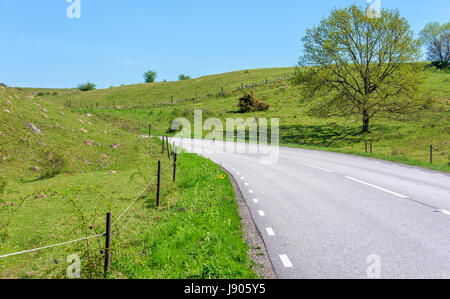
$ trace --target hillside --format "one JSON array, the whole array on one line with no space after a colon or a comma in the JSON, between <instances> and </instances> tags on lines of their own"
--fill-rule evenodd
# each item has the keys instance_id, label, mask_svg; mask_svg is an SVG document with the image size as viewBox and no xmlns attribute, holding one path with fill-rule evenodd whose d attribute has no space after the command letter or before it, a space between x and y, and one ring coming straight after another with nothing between
<instances>
[{"instance_id":1,"label":"hillside","mask_svg":"<svg viewBox=\"0 0 450 299\"><path fill-rule=\"evenodd\" d=\"M398 121L382 119L374 119L372 123L372 134L359 135L361 128L360 119L334 117L326 119L309 116L307 112L307 101L301 104L298 90L289 83L289 77L293 68L277 68L240 71L183 81L133 85L92 91L83 93L68 90L47 98L62 105L68 102L80 112L90 112L103 119L114 119L132 124L136 128L141 127L143 134L150 122L157 133L164 134L170 133L171 122L178 117L193 118L193 111L197 109L203 110L204 119L211 117L217 117L223 120L229 117L236 118L259 117L280 118L280 142L285 145L309 147L365 155L364 141L373 141L374 153L369 156L425 167L446 171L450 171L449 162L450 125L449 120L450 102L450 73L428 70L427 88L429 97L435 101L430 109L421 111L406 121ZM243 85L251 87L257 97L271 105L267 112L241 114L237 112L237 102L244 92L239 88ZM434 148L434 160L431 166L429 162L429 149L431 144ZM173 95L174 103L170 102Z\"/></svg>"},{"instance_id":2,"label":"hillside","mask_svg":"<svg viewBox=\"0 0 450 299\"><path fill-rule=\"evenodd\" d=\"M32 96L26 89L0 88L0 255L31 249L103 233L105 229L105 213L111 211L114 219L126 212L113 229L113 255L110 278L176 278L199 277L224 278L256 278L247 254L248 248L242 238L241 224L232 186L221 168L196 155L180 154L178 169L178 183L172 183L172 165L166 153L162 154L160 141L156 139L144 139L131 132L140 129L127 120L103 120L98 116L66 107L55 102L51 96ZM68 256L77 253L81 258L83 278L102 278L104 238L99 236L90 240L0 259L0 278L64 278L69 265ZM161 207L155 205L155 189L157 160L162 160ZM193 260L190 255L191 250L197 252L197 259ZM210 226L198 226L193 224L207 221ZM215 242L206 242L211 237ZM201 203L197 198L205 198Z\"/></svg>"}]
</instances>

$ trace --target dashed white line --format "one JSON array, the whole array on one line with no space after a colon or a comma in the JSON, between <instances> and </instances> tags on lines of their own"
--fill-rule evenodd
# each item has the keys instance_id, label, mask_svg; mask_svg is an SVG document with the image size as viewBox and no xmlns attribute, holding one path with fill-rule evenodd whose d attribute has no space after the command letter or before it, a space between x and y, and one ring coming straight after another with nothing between
<instances>
[{"instance_id":1,"label":"dashed white line","mask_svg":"<svg viewBox=\"0 0 450 299\"><path fill-rule=\"evenodd\" d=\"M263 210L259 210L258 212L259 216L264 217L265 216L265 212Z\"/></svg>"},{"instance_id":2,"label":"dashed white line","mask_svg":"<svg viewBox=\"0 0 450 299\"><path fill-rule=\"evenodd\" d=\"M241 177L241 180L244 180L245 178L246 177Z\"/></svg>"},{"instance_id":3,"label":"dashed white line","mask_svg":"<svg viewBox=\"0 0 450 299\"><path fill-rule=\"evenodd\" d=\"M249 183L245 183L245 186L249 186Z\"/></svg>"},{"instance_id":4,"label":"dashed white line","mask_svg":"<svg viewBox=\"0 0 450 299\"><path fill-rule=\"evenodd\" d=\"M249 193L252 194L253 194L253 190L249 190Z\"/></svg>"},{"instance_id":5,"label":"dashed white line","mask_svg":"<svg viewBox=\"0 0 450 299\"><path fill-rule=\"evenodd\" d=\"M267 234L270 236L275 236L275 234L272 228L266 228Z\"/></svg>"},{"instance_id":6,"label":"dashed white line","mask_svg":"<svg viewBox=\"0 0 450 299\"><path fill-rule=\"evenodd\" d=\"M236 172L238 176L239 174L240 176L240 172Z\"/></svg>"},{"instance_id":7,"label":"dashed white line","mask_svg":"<svg viewBox=\"0 0 450 299\"><path fill-rule=\"evenodd\" d=\"M287 255L283 254L284 255L279 255L280 258L285 268L292 268L293 266L293 265L289 259Z\"/></svg>"},{"instance_id":8,"label":"dashed white line","mask_svg":"<svg viewBox=\"0 0 450 299\"><path fill-rule=\"evenodd\" d=\"M450 212L446 210L438 210L437 212L443 213L444 214L450 216Z\"/></svg>"},{"instance_id":9,"label":"dashed white line","mask_svg":"<svg viewBox=\"0 0 450 299\"><path fill-rule=\"evenodd\" d=\"M408 198L407 196L397 193L381 187L365 182L348 176L346 176L346 178L354 181L371 187L379 190L385 192L389 193L398 197L404 198Z\"/></svg>"},{"instance_id":10,"label":"dashed white line","mask_svg":"<svg viewBox=\"0 0 450 299\"><path fill-rule=\"evenodd\" d=\"M323 168L315 166L309 165L305 165L319 170L321 170L327 172L332 173L333 171Z\"/></svg>"},{"instance_id":11,"label":"dashed white line","mask_svg":"<svg viewBox=\"0 0 450 299\"><path fill-rule=\"evenodd\" d=\"M254 203L258 203L260 201L258 199L254 198L253 201Z\"/></svg>"}]
</instances>

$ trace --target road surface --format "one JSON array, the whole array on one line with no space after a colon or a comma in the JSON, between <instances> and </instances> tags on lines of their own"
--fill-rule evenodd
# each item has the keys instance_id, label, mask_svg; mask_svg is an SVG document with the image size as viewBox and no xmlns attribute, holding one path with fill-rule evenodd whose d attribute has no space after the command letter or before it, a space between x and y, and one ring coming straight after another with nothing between
<instances>
[{"instance_id":1,"label":"road surface","mask_svg":"<svg viewBox=\"0 0 450 299\"><path fill-rule=\"evenodd\" d=\"M293 148L279 147L279 162L269 165L260 163L262 154L207 152L211 146L199 140L173 138L176 144L206 157L221 165L231 173L238 183L252 214L254 220L265 241L269 255L279 278L450 278L450 174L442 173L378 160L343 154Z\"/></svg>"}]
</instances>

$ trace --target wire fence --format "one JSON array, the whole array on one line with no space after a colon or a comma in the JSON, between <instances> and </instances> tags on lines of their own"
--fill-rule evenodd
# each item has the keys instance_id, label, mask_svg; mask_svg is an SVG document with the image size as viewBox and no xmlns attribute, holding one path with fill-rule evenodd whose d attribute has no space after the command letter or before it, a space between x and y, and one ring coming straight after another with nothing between
<instances>
[{"instance_id":1,"label":"wire fence","mask_svg":"<svg viewBox=\"0 0 450 299\"><path fill-rule=\"evenodd\" d=\"M155 182L153 178L120 214L115 219L113 223L107 224L107 228L104 233L88 236L77 239L62 242L55 244L24 250L7 254L0 255L0 259L2 259L10 257L24 254L43 250L62 246L75 243L84 241L95 238L103 237L107 236L108 230L108 225L110 229L110 227L116 225L119 221L129 210L142 196L149 189L155 185L158 189L158 198L161 185L160 180L161 176L167 169L173 165L174 172L173 170L174 181L175 181L176 169L176 161L177 151L175 147L172 150L173 164L167 164L162 170L159 166L157 174L158 180ZM170 153L169 145L167 142L167 147ZM109 250L109 248L105 248L105 252ZM162 140L164 146L164 137ZM159 206L159 197L157 200ZM161 161L158 162L160 165Z\"/></svg>"}]
</instances>

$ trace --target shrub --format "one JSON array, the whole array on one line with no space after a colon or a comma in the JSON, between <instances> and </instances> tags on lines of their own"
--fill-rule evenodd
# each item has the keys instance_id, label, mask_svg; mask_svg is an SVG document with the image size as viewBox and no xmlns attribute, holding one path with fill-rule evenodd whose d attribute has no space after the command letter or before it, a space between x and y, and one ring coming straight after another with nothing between
<instances>
[{"instance_id":1,"label":"shrub","mask_svg":"<svg viewBox=\"0 0 450 299\"><path fill-rule=\"evenodd\" d=\"M96 85L94 83L88 82L87 83L81 84L78 86L78 89L81 91L89 91L95 89Z\"/></svg>"},{"instance_id":2,"label":"shrub","mask_svg":"<svg viewBox=\"0 0 450 299\"><path fill-rule=\"evenodd\" d=\"M40 155L40 165L43 171L43 173L41 177L41 179L45 179L54 177L62 172L63 168L65 167L67 163L66 160L63 155L54 152L48 151L46 152L42 152Z\"/></svg>"},{"instance_id":3,"label":"shrub","mask_svg":"<svg viewBox=\"0 0 450 299\"><path fill-rule=\"evenodd\" d=\"M8 86L4 83L1 83L0 81L0 86L5 88Z\"/></svg>"},{"instance_id":4,"label":"shrub","mask_svg":"<svg viewBox=\"0 0 450 299\"><path fill-rule=\"evenodd\" d=\"M146 83L151 83L155 81L157 76L157 73L153 71L150 70L143 74Z\"/></svg>"},{"instance_id":5,"label":"shrub","mask_svg":"<svg viewBox=\"0 0 450 299\"><path fill-rule=\"evenodd\" d=\"M450 67L450 66L447 62L443 61L435 61L431 62L431 65L437 68L438 69L445 69Z\"/></svg>"},{"instance_id":6,"label":"shrub","mask_svg":"<svg viewBox=\"0 0 450 299\"><path fill-rule=\"evenodd\" d=\"M256 98L252 90L249 91L251 92L245 92L244 96L242 96L239 100L238 108L239 107L240 108L239 112L243 113L250 112L263 111L267 111L269 107L270 106L266 103Z\"/></svg>"},{"instance_id":7,"label":"shrub","mask_svg":"<svg viewBox=\"0 0 450 299\"><path fill-rule=\"evenodd\" d=\"M178 78L180 81L185 80L191 79L191 77L183 74L180 74Z\"/></svg>"}]
</instances>

